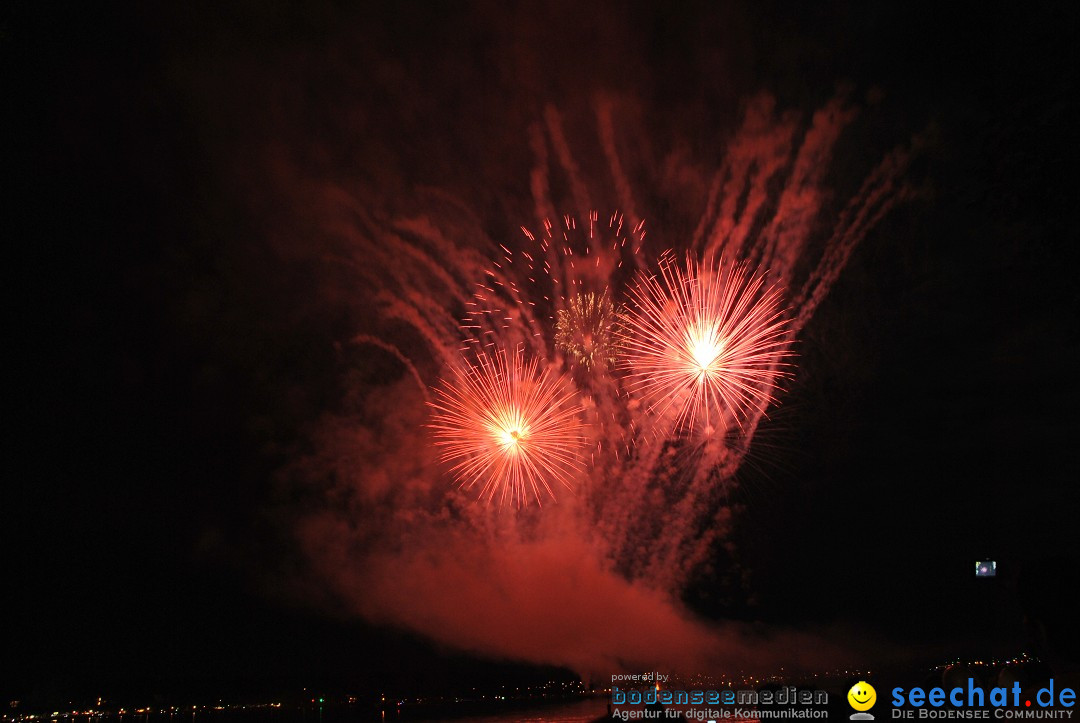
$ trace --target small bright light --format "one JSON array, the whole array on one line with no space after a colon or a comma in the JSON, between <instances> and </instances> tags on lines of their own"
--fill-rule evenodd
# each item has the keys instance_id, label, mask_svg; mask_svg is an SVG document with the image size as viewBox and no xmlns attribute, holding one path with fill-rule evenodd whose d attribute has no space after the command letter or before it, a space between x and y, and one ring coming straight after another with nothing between
<instances>
[{"instance_id":1,"label":"small bright light","mask_svg":"<svg viewBox=\"0 0 1080 723\"><path fill-rule=\"evenodd\" d=\"M691 353L700 374L705 374L722 351L722 345L712 340L706 338L702 338L695 341Z\"/></svg>"},{"instance_id":2,"label":"small bright light","mask_svg":"<svg viewBox=\"0 0 1080 723\"><path fill-rule=\"evenodd\" d=\"M508 451L516 449L524 436L523 430L516 428L504 429L500 431L500 441L504 448Z\"/></svg>"}]
</instances>

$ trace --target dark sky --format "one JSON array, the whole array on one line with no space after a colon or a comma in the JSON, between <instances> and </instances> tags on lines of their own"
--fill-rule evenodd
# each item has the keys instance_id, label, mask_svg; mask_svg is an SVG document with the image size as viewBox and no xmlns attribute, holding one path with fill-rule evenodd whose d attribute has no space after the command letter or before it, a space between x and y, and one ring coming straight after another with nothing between
<instances>
[{"instance_id":1,"label":"dark sky","mask_svg":"<svg viewBox=\"0 0 1080 723\"><path fill-rule=\"evenodd\" d=\"M7 202L7 472L2 485L4 618L0 632L0 693L116 685L175 692L232 679L304 684L310 679L364 679L407 687L414 680L511 679L524 669L466 660L404 634L327 616L293 587L280 590L266 572L300 565L279 520L291 503L275 483L320 415L338 405L349 369L376 386L401 372L382 356L343 359L333 346L353 333L356 312L312 303L323 281L311 266L267 241L279 211L253 190L266 149L308 168L380 180L401 194L420 182L462 188L473 175L490 183L486 195L467 192L488 219L528 192L527 168L503 153L547 101L572 106L598 89L633 94L654 117L657 136L673 129L707 147L706 128L734 125L743 99L765 89L783 106L812 111L842 83L884 94L873 121L845 139L831 183L849 194L861 176L852 169L920 132L930 140L910 172L921 193L871 232L803 337L799 374L764 440L780 451L745 476L745 511L737 537L752 607L714 580L694 586L687 597L702 612L791 625L856 625L948 655L970 638L962 620L994 626L1004 648L1019 635L1008 585L974 587L970 563L979 556L997 557L1007 578L1026 559L1077 545L1077 244L1075 7L976 2L944 11L936 3L722 4L552 4L537 9L407 3L357 10L320 3L248 3L224 9L205 3L76 10L14 2L2 14ZM403 68L399 96L374 81L387 66ZM334 113L346 96L356 117ZM350 123L365 131L346 145Z\"/></svg>"}]
</instances>

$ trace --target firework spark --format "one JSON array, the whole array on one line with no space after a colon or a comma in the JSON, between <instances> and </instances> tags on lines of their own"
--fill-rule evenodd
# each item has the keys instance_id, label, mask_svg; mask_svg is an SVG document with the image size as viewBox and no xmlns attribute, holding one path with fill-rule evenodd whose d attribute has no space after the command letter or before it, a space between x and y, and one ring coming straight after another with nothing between
<instances>
[{"instance_id":1,"label":"firework spark","mask_svg":"<svg viewBox=\"0 0 1080 723\"><path fill-rule=\"evenodd\" d=\"M578 365L587 370L599 367L611 368L617 362L616 325L618 313L609 293L606 289L603 293L576 294L569 301L566 308L558 310L555 325L555 343L557 348Z\"/></svg>"},{"instance_id":2,"label":"firework spark","mask_svg":"<svg viewBox=\"0 0 1080 723\"><path fill-rule=\"evenodd\" d=\"M701 427L708 431L739 425L755 410L765 408L773 399L772 390L785 372L789 333L779 293L765 284L764 276L752 274L745 264L697 265L688 254L684 268L666 254L659 263L659 275L640 275L629 291L631 305L624 317L620 335L629 392L642 399L645 410L662 420L671 420L673 429L684 432Z\"/></svg>"},{"instance_id":3,"label":"firework spark","mask_svg":"<svg viewBox=\"0 0 1080 723\"><path fill-rule=\"evenodd\" d=\"M464 304L467 313L459 325L464 335L462 348L493 349L497 345L507 348L523 341L531 353L547 357L551 351L552 331L565 312L590 326L595 323L594 314L603 311L602 307L585 308L606 295L610 304L612 297L607 289L616 288L644 262L639 255L646 234L643 220L631 227L620 212L610 214L605 225L595 210L583 221L566 214L557 223L547 219L536 234L522 226L523 240L516 251L503 244L498 245L502 252L484 272L484 279L476 284L476 291ZM585 365L575 352L562 348L580 368ZM578 309L570 308L580 296ZM595 333L588 345L595 345Z\"/></svg>"},{"instance_id":4,"label":"firework spark","mask_svg":"<svg viewBox=\"0 0 1080 723\"><path fill-rule=\"evenodd\" d=\"M434 410L431 426L443 460L452 465L452 473L464 489L480 486L480 498L489 502L498 497L500 504L529 505L534 498L541 505L543 496L555 499L554 487L561 485L569 489L571 479L583 466L583 452L586 444L580 417L582 409L575 390L566 377L540 368L537 359L526 362L519 349L511 356L502 351L477 355L477 363L453 368L453 373L436 390L436 399L429 404Z\"/></svg>"}]
</instances>

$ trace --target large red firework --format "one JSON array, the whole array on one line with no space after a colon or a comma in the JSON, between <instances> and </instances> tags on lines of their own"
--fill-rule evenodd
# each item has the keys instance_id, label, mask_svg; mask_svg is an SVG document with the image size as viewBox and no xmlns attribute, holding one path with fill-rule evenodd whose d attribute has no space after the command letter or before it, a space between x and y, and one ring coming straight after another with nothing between
<instances>
[{"instance_id":1,"label":"large red firework","mask_svg":"<svg viewBox=\"0 0 1080 723\"><path fill-rule=\"evenodd\" d=\"M666 254L659 263L659 274L640 275L629 290L630 304L623 320L620 342L628 392L641 399L645 410L682 433L701 428L710 431L741 426L753 410L761 410L771 402L777 381L785 374L788 351L788 329L780 294L744 264L724 263L699 265L688 256L684 267Z\"/></svg>"},{"instance_id":2,"label":"large red firework","mask_svg":"<svg viewBox=\"0 0 1080 723\"><path fill-rule=\"evenodd\" d=\"M526 363L520 350L511 355L498 350L492 355L478 354L476 363L456 367L437 389L431 426L443 460L452 465L451 472L466 490L479 485L481 498L490 502L497 497L500 504L528 505L534 498L539 505L544 497L555 499L554 488L560 485L570 489L573 475L583 468L583 454L586 440L582 431L581 406L575 389L566 377L540 368L536 358Z\"/></svg>"}]
</instances>

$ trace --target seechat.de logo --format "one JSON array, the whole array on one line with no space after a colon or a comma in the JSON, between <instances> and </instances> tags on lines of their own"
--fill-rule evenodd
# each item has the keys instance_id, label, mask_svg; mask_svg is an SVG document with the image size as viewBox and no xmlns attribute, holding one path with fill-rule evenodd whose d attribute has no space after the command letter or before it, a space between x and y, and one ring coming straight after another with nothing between
<instances>
[{"instance_id":1,"label":"seechat.de logo","mask_svg":"<svg viewBox=\"0 0 1080 723\"><path fill-rule=\"evenodd\" d=\"M1059 685L1051 678L1047 685L1035 691L1025 690L1015 680L1011 687L994 687L985 689L969 677L966 687L958 686L949 689L934 687L929 690L918 686L907 690L901 687L892 688L892 718L909 719L1038 719L1071 718L1076 698L1075 689Z\"/></svg>"}]
</instances>

